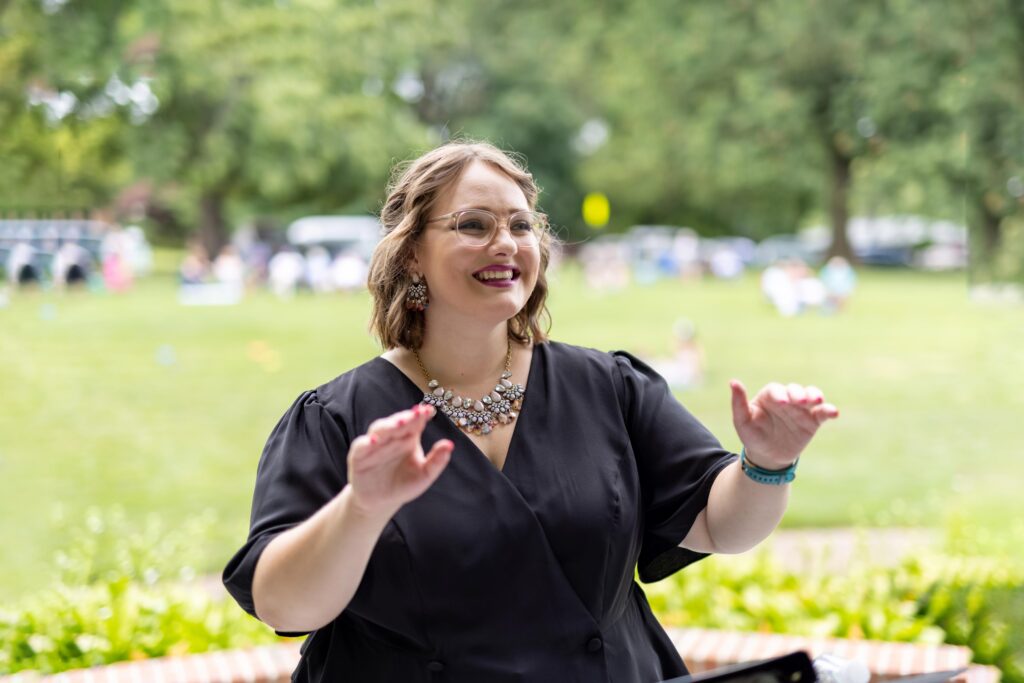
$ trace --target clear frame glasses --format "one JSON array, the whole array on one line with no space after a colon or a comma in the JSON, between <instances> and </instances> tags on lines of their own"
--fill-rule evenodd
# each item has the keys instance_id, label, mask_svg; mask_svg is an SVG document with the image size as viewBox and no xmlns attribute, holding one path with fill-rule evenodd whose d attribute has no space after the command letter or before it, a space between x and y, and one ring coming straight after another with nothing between
<instances>
[{"instance_id":1,"label":"clear frame glasses","mask_svg":"<svg viewBox=\"0 0 1024 683\"><path fill-rule=\"evenodd\" d=\"M453 227L461 243L471 247L483 247L490 243L494 238L503 221L492 212L481 209L467 209L429 219L427 223L443 220L454 219ZM534 248L539 244L542 231L547 228L547 218L545 214L533 211L519 211L510 215L504 223L508 226L510 235L520 248Z\"/></svg>"}]
</instances>

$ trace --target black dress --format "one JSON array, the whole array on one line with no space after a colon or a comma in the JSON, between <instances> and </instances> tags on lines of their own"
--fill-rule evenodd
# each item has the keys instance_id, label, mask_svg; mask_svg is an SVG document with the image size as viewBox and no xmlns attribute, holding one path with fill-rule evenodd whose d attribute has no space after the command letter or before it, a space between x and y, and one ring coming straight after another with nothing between
<instances>
[{"instance_id":1,"label":"black dress","mask_svg":"<svg viewBox=\"0 0 1024 683\"><path fill-rule=\"evenodd\" d=\"M643 591L634 580L636 566L644 583L658 580L704 556L678 547L705 505L716 474L735 459L672 395L661 377L634 357L551 342L535 346L525 400L501 471L442 414L428 423L422 438L425 450L441 437L455 441L451 462L431 488L399 511L383 530L355 596L342 614L307 638L294 681L504 683L651 683L687 672L677 652L652 614ZM248 540L225 568L224 585L244 609L253 614L252 577L260 553L275 535L308 518L345 486L347 445L376 419L415 405L423 394L399 369L380 357L300 396L271 434L259 464Z\"/></svg>"}]
</instances>

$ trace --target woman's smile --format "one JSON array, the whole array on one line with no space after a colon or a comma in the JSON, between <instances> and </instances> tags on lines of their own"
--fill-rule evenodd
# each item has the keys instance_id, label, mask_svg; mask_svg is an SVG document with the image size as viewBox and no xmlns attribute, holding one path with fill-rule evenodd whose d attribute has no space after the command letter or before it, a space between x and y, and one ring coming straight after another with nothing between
<instances>
[{"instance_id":1,"label":"woman's smile","mask_svg":"<svg viewBox=\"0 0 1024 683\"><path fill-rule=\"evenodd\" d=\"M473 273L473 277L482 284L489 287L505 288L512 287L515 281L519 280L520 272L518 267L511 265L504 265L500 264L488 266Z\"/></svg>"}]
</instances>

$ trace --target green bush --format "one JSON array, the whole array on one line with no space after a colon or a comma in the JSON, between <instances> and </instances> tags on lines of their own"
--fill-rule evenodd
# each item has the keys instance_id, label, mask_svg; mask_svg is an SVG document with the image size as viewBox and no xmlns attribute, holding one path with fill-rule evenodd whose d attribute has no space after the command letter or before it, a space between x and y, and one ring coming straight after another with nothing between
<instances>
[{"instance_id":1,"label":"green bush","mask_svg":"<svg viewBox=\"0 0 1024 683\"><path fill-rule=\"evenodd\" d=\"M1010 561L991 558L942 555L909 558L890 568L855 561L843 575L821 571L793 571L784 568L763 551L746 556L711 557L660 583L645 587L654 612L665 625L902 642L965 644L974 652L974 662L997 665L1002 671L1004 683L1024 683L1024 571Z\"/></svg>"},{"instance_id":2,"label":"green bush","mask_svg":"<svg viewBox=\"0 0 1024 683\"><path fill-rule=\"evenodd\" d=\"M855 560L842 575L816 568L794 571L779 565L768 551L708 558L667 580L645 587L654 612L665 625L939 644L943 642L971 647L977 662L999 665L1006 683L1024 683L1024 570L1013 561L977 555L980 548L992 549L991 541L959 522L950 526L944 555L912 557L890 568ZM202 565L215 519L209 514L190 519L171 529L154 517L138 523L118 509L89 512L71 547L57 557L55 586L0 612L0 674L30 669L48 673L133 659L193 653L281 641L273 632L203 586L192 567Z\"/></svg>"},{"instance_id":3,"label":"green bush","mask_svg":"<svg viewBox=\"0 0 1024 683\"><path fill-rule=\"evenodd\" d=\"M72 547L57 556L58 575L54 587L20 601L11 608L0 611L0 674L33 669L45 674L127 660L226 649L280 641L272 631L241 611L234 602L217 597L203 587L191 567L195 565L213 522L209 515L192 519L171 530L152 517L139 530L128 521L122 511L90 512Z\"/></svg>"}]
</instances>

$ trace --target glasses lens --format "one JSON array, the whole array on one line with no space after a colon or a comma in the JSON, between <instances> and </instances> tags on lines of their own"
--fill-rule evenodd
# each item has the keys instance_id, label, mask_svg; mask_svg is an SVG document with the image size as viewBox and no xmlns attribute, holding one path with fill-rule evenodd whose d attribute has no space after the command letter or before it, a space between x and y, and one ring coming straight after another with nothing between
<instances>
[{"instance_id":1,"label":"glasses lens","mask_svg":"<svg viewBox=\"0 0 1024 683\"><path fill-rule=\"evenodd\" d=\"M534 212L528 211L515 213L509 218L509 230L514 239L522 246L532 246L538 243L540 233L544 227L544 215Z\"/></svg>"},{"instance_id":2,"label":"glasses lens","mask_svg":"<svg viewBox=\"0 0 1024 683\"><path fill-rule=\"evenodd\" d=\"M496 223L495 217L490 213L479 211L470 210L459 213L455 229L462 241L473 246L483 246L489 242Z\"/></svg>"},{"instance_id":3,"label":"glasses lens","mask_svg":"<svg viewBox=\"0 0 1024 683\"><path fill-rule=\"evenodd\" d=\"M489 212L477 210L467 210L459 213L456 223L456 230L462 242L471 246L485 246L493 239L498 223L498 218ZM538 244L540 235L546 224L544 215L536 212L522 211L511 215L508 221L509 233L520 247L532 247Z\"/></svg>"}]
</instances>

